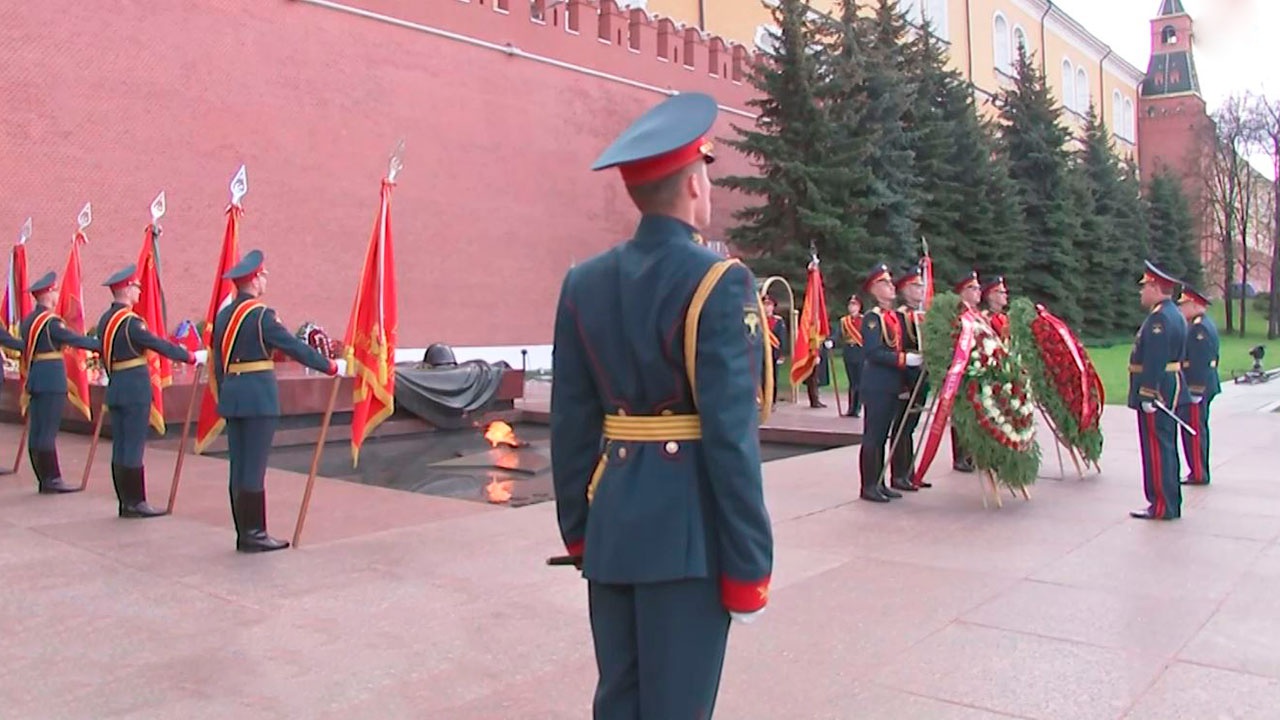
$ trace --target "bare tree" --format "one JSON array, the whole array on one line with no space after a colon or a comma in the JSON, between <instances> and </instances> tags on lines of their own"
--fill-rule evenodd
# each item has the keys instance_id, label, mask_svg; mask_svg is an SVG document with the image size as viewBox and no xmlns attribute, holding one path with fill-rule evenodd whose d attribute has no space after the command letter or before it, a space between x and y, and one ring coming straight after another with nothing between
<instances>
[{"instance_id":1,"label":"bare tree","mask_svg":"<svg viewBox=\"0 0 1280 720\"><path fill-rule=\"evenodd\" d=\"M1280 101L1273 101L1260 97L1254 103L1253 111L1259 132L1259 139L1262 151L1267 154L1272 162L1274 182L1271 183L1271 247L1269 276L1270 282L1267 338L1272 340L1280 336L1280 272Z\"/></svg>"},{"instance_id":2,"label":"bare tree","mask_svg":"<svg viewBox=\"0 0 1280 720\"><path fill-rule=\"evenodd\" d=\"M1249 101L1246 97L1231 96L1212 116L1212 137L1203 161L1207 166L1202 174L1207 187L1205 194L1206 214L1212 217L1205 230L1213 234L1220 251L1206 267L1206 277L1215 274L1221 279L1226 325L1224 332L1234 332L1236 328L1233 306L1231 301L1236 268L1240 266L1245 274L1240 289L1240 301L1242 315L1246 304L1247 263L1237 263L1236 241L1246 248L1244 253L1246 260L1249 222L1248 211L1252 204L1247 192L1253 171L1246 158L1251 144L1257 135L1254 123L1248 112Z\"/></svg>"}]
</instances>

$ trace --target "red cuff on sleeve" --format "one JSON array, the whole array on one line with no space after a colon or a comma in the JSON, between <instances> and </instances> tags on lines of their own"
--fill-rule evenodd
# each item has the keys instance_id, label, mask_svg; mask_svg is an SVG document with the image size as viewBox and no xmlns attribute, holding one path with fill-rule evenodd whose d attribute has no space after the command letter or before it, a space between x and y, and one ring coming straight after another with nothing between
<instances>
[{"instance_id":1,"label":"red cuff on sleeve","mask_svg":"<svg viewBox=\"0 0 1280 720\"><path fill-rule=\"evenodd\" d=\"M744 582L722 576L720 584L722 603L729 612L749 613L760 610L767 604L771 576L766 576L758 581Z\"/></svg>"},{"instance_id":2,"label":"red cuff on sleeve","mask_svg":"<svg viewBox=\"0 0 1280 720\"><path fill-rule=\"evenodd\" d=\"M585 544L585 540L580 540L575 542L566 544L566 548L567 554L571 556L580 557L584 554Z\"/></svg>"},{"instance_id":3,"label":"red cuff on sleeve","mask_svg":"<svg viewBox=\"0 0 1280 720\"><path fill-rule=\"evenodd\" d=\"M906 358L905 353L898 353L897 358L897 364L898 368L904 368L906 365Z\"/></svg>"}]
</instances>

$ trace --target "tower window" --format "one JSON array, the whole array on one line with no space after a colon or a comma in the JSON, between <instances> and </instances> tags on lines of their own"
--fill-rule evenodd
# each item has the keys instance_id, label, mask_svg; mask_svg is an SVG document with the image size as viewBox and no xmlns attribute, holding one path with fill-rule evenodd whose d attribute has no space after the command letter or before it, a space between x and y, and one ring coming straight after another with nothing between
<instances>
[{"instance_id":1,"label":"tower window","mask_svg":"<svg viewBox=\"0 0 1280 720\"><path fill-rule=\"evenodd\" d=\"M1168 45L1177 43L1177 30L1171 25L1166 25L1162 30L1161 35L1163 44Z\"/></svg>"}]
</instances>

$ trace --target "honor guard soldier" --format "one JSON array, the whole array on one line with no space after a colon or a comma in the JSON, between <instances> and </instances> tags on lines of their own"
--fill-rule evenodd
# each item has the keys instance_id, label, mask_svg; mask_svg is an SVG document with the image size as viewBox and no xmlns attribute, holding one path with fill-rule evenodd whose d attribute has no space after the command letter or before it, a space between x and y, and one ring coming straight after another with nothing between
<instances>
[{"instance_id":1,"label":"honor guard soldier","mask_svg":"<svg viewBox=\"0 0 1280 720\"><path fill-rule=\"evenodd\" d=\"M1192 435L1184 429L1182 433L1182 443L1189 470L1188 477L1181 482L1185 485L1208 485L1210 481L1209 461L1210 445L1209 419L1211 402L1221 392L1218 368L1219 354L1219 337L1215 324L1205 312L1211 301L1203 294L1191 287L1185 285L1178 300L1181 313L1188 324L1183 370L1190 401L1177 409L1180 418L1197 433Z\"/></svg>"},{"instance_id":2,"label":"honor guard soldier","mask_svg":"<svg viewBox=\"0 0 1280 720\"><path fill-rule=\"evenodd\" d=\"M20 357L23 350L24 346L21 340L12 336L2 322L0 325L0 347L18 352ZM0 365L0 388L2 388L4 382L2 365ZM0 475L10 474L11 471L7 468L0 468Z\"/></svg>"},{"instance_id":3,"label":"honor guard soldier","mask_svg":"<svg viewBox=\"0 0 1280 720\"><path fill-rule=\"evenodd\" d=\"M28 410L29 422L29 457L37 479L39 492L43 494L76 492L82 489L77 485L69 485L62 480L56 444L56 440L65 403L68 386L62 348L67 345L92 351L100 351L98 340L70 331L53 309L58 305L59 293L54 272L49 272L34 282L29 289L37 304L20 323L20 334L24 340L23 363L26 369L26 390L30 395Z\"/></svg>"},{"instance_id":4,"label":"honor guard soldier","mask_svg":"<svg viewBox=\"0 0 1280 720\"><path fill-rule=\"evenodd\" d=\"M914 493L918 489L912 481L913 462L915 457L914 434L926 406L925 400L930 390L925 367L907 367L903 374L903 386L890 440L894 450L890 460L890 488ZM899 276L895 285L904 302L895 312L903 329L903 351L910 353L922 354L921 334L925 315L923 308L925 286L920 265L913 265ZM920 487L932 487L931 483L922 482Z\"/></svg>"},{"instance_id":5,"label":"honor guard soldier","mask_svg":"<svg viewBox=\"0 0 1280 720\"><path fill-rule=\"evenodd\" d=\"M147 328L142 318L131 310L140 296L140 285L136 278L136 266L131 265L114 274L103 283L113 294L115 300L99 320L97 334L102 348L103 366L109 378L105 393L112 429L112 476L118 500L118 516L124 518L148 518L166 513L147 504L144 464L143 460L151 412L152 388L147 356L148 351L157 352L177 362L195 363L195 356L191 351L154 335Z\"/></svg>"},{"instance_id":6,"label":"honor guard soldier","mask_svg":"<svg viewBox=\"0 0 1280 720\"><path fill-rule=\"evenodd\" d=\"M1149 507L1129 513L1133 518L1168 520L1180 518L1181 506L1180 470L1177 449L1178 426L1175 416L1177 409L1188 401L1182 374L1182 359L1188 326L1172 298L1178 282L1148 261L1141 282L1141 301L1150 311L1138 332L1130 357L1128 406L1137 412L1145 491Z\"/></svg>"},{"instance_id":7,"label":"honor guard soldier","mask_svg":"<svg viewBox=\"0 0 1280 720\"><path fill-rule=\"evenodd\" d=\"M855 294L849 297L847 305L848 314L841 318L835 340L840 344L848 385L848 417L859 417L861 404L859 387L863 357L862 315L860 298Z\"/></svg>"},{"instance_id":8,"label":"honor guard soldier","mask_svg":"<svg viewBox=\"0 0 1280 720\"><path fill-rule=\"evenodd\" d=\"M886 264L880 262L865 277L862 289L874 299L876 306L863 318L864 359L860 385L865 411L862 445L860 451L861 499L874 502L887 502L892 498L900 498L901 494L887 487L883 481L886 449L903 392L906 368L920 368L923 359L920 354L903 350L903 330L900 317L892 308L896 292L891 272Z\"/></svg>"},{"instance_id":9,"label":"honor guard soldier","mask_svg":"<svg viewBox=\"0 0 1280 720\"><path fill-rule=\"evenodd\" d=\"M982 290L977 271L971 271L959 279L953 286L953 291L959 295L965 307L974 316L986 320L979 307L982 296ZM950 431L950 436L952 441L953 469L960 472L971 473L976 469L972 458L961 446L953 425Z\"/></svg>"},{"instance_id":10,"label":"honor guard soldier","mask_svg":"<svg viewBox=\"0 0 1280 720\"><path fill-rule=\"evenodd\" d=\"M595 720L652 720L712 718L731 619L750 620L766 606L772 571L773 545L770 519L763 498L758 426L769 410L772 385L763 306L751 272L737 260L727 260L692 241L695 233L710 222L712 187L705 167L714 160L707 136L717 115L716 101L702 93L680 93L647 111L605 150L591 169L618 168L629 195L642 214L633 238L571 268L564 279L556 312L550 431L559 532L569 555L587 580L591 626L599 675L593 702ZM762 373L767 389L757 394Z\"/></svg>"},{"instance_id":11,"label":"honor guard soldier","mask_svg":"<svg viewBox=\"0 0 1280 720\"><path fill-rule=\"evenodd\" d=\"M772 296L765 294L762 299L765 315L765 323L767 330L767 340L770 346L773 359L773 378L772 403L776 405L779 388L784 387L782 370L787 356L790 352L790 336L785 322L781 316L776 313L776 303Z\"/></svg>"},{"instance_id":12,"label":"honor guard soldier","mask_svg":"<svg viewBox=\"0 0 1280 720\"><path fill-rule=\"evenodd\" d=\"M262 252L253 249L222 276L236 283L237 294L233 301L217 313L214 321L208 360L217 389L217 410L226 423L230 472L229 490L232 513L237 533L237 550L241 552L265 552L286 548L290 543L268 536L266 529L265 474L280 411L272 351L279 351L308 367L334 376L338 365L294 336L278 319L274 310L266 306L260 299L266 288L267 275Z\"/></svg>"},{"instance_id":13,"label":"honor guard soldier","mask_svg":"<svg viewBox=\"0 0 1280 720\"><path fill-rule=\"evenodd\" d=\"M983 315L1002 340L1008 343L1010 339L1010 323L1008 315L1005 311L1009 302L1008 291L1003 276L998 275L982 284L981 291L981 298L986 307L983 310Z\"/></svg>"}]
</instances>

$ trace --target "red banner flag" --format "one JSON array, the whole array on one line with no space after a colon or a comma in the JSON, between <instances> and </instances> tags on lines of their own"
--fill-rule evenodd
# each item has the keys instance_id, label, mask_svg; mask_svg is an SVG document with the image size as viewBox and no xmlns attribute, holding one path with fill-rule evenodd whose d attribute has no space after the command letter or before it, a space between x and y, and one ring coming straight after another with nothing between
<instances>
[{"instance_id":1,"label":"red banner flag","mask_svg":"<svg viewBox=\"0 0 1280 720\"><path fill-rule=\"evenodd\" d=\"M238 241L240 220L244 210L234 202L226 210L227 219L219 263L215 276L212 295L205 319L205 326L202 336L205 347L210 347L213 323L218 311L234 299L236 291L234 283L222 278L239 260ZM200 401L200 413L196 429L195 452L201 454L223 429L225 422L217 412L217 383L212 368L207 368L208 381ZM213 358L210 352L209 362Z\"/></svg>"},{"instance_id":2,"label":"red banner flag","mask_svg":"<svg viewBox=\"0 0 1280 720\"><path fill-rule=\"evenodd\" d=\"M931 306L935 292L933 266L932 259L929 255L925 254L920 261L921 274L925 287L924 297L922 307L927 311Z\"/></svg>"},{"instance_id":3,"label":"red banner flag","mask_svg":"<svg viewBox=\"0 0 1280 720\"><path fill-rule=\"evenodd\" d=\"M11 336L20 337L20 321L34 310L34 299L28 291L28 279L24 237L12 250L7 284L3 301L3 316ZM5 352L18 360L21 393L19 403L21 416L25 418L29 397L25 390L26 366L21 360L22 353L12 351L6 348Z\"/></svg>"},{"instance_id":4,"label":"red banner flag","mask_svg":"<svg viewBox=\"0 0 1280 720\"><path fill-rule=\"evenodd\" d=\"M345 337L347 374L355 378L353 390L353 408L351 422L353 465L357 464L361 445L371 431L394 412L394 368L397 331L396 287L390 212L390 204L394 178L382 180L380 205L364 263L360 281Z\"/></svg>"},{"instance_id":5,"label":"red banner flag","mask_svg":"<svg viewBox=\"0 0 1280 720\"><path fill-rule=\"evenodd\" d=\"M81 267L79 247L87 242L85 234L79 230L74 235L61 286L61 290L55 312L69 329L81 335L85 334L85 324ZM83 414L87 420L93 419L90 407L88 367L87 368L88 351L66 345L62 350L67 375L68 387L67 397L69 402Z\"/></svg>"},{"instance_id":6,"label":"red banner flag","mask_svg":"<svg viewBox=\"0 0 1280 720\"><path fill-rule=\"evenodd\" d=\"M158 244L154 224L148 224L145 231L144 242L138 262L137 280L140 285L140 295L133 311L140 316L149 330L160 337L166 337L163 313L163 301L156 258ZM146 352L151 388L151 400L149 424L162 436L166 430L163 406L163 389L172 384L173 369L170 359L158 353Z\"/></svg>"},{"instance_id":7,"label":"red banner flag","mask_svg":"<svg viewBox=\"0 0 1280 720\"><path fill-rule=\"evenodd\" d=\"M794 347L790 377L791 383L795 385L805 382L817 367L819 356L823 342L830 336L830 327L822 278L816 258L808 265L808 278Z\"/></svg>"}]
</instances>

